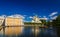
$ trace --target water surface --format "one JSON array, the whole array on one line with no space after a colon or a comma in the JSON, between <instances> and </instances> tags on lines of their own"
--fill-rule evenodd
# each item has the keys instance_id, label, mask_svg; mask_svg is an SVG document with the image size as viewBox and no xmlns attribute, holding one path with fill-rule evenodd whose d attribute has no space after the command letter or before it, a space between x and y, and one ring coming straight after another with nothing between
<instances>
[{"instance_id":1,"label":"water surface","mask_svg":"<svg viewBox=\"0 0 60 37\"><path fill-rule=\"evenodd\" d=\"M32 29L32 27L27 27L29 28L24 27L24 29L21 29L21 27L4 27L6 28L2 28L0 31L0 37L57 37L56 31L55 28L50 27L48 28L40 28L36 30L38 30L40 31L36 34ZM34 29L34 28L33 27L33 29Z\"/></svg>"}]
</instances>

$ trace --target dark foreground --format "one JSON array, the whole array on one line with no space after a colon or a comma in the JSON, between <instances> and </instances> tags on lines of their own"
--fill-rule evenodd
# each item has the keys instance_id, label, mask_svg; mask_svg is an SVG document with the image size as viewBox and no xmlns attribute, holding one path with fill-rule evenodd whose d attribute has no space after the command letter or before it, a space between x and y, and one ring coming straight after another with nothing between
<instances>
[{"instance_id":1,"label":"dark foreground","mask_svg":"<svg viewBox=\"0 0 60 37\"><path fill-rule=\"evenodd\" d=\"M56 31L55 28L50 27L48 28L40 28L38 33L36 35L33 31L32 33L32 29L30 27L28 28L24 28L23 33L21 34L15 35L11 35L7 36L3 34L0 33L0 37L57 37ZM16 28L17 28L17 27L16 26ZM2 30L2 32L3 32L3 31Z\"/></svg>"}]
</instances>

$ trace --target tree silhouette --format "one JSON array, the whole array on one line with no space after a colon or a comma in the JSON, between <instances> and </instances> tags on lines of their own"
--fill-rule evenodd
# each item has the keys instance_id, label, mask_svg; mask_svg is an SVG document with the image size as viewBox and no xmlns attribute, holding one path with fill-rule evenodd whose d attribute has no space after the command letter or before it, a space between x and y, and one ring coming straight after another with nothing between
<instances>
[{"instance_id":1,"label":"tree silhouette","mask_svg":"<svg viewBox=\"0 0 60 37\"><path fill-rule=\"evenodd\" d=\"M60 15L58 15L58 17L54 20L53 20L52 24L54 28L56 28L57 33L58 37L60 37Z\"/></svg>"}]
</instances>

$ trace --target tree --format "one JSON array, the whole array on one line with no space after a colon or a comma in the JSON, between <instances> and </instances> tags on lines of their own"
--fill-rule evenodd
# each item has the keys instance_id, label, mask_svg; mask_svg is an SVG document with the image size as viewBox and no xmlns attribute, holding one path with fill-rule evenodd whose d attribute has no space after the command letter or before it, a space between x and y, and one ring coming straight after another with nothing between
<instances>
[{"instance_id":1,"label":"tree","mask_svg":"<svg viewBox=\"0 0 60 37\"><path fill-rule=\"evenodd\" d=\"M39 20L45 25L46 25L46 20Z\"/></svg>"},{"instance_id":2,"label":"tree","mask_svg":"<svg viewBox=\"0 0 60 37\"><path fill-rule=\"evenodd\" d=\"M47 26L50 26L50 23L52 22L48 21L46 23Z\"/></svg>"},{"instance_id":3,"label":"tree","mask_svg":"<svg viewBox=\"0 0 60 37\"><path fill-rule=\"evenodd\" d=\"M52 24L54 28L56 28L57 33L58 37L60 37L60 15L57 15L59 16L55 19L57 20L53 20Z\"/></svg>"},{"instance_id":4,"label":"tree","mask_svg":"<svg viewBox=\"0 0 60 37\"><path fill-rule=\"evenodd\" d=\"M57 20L53 20L52 24L53 24L54 27L60 27L60 15L57 15L59 16L55 19Z\"/></svg>"}]
</instances>

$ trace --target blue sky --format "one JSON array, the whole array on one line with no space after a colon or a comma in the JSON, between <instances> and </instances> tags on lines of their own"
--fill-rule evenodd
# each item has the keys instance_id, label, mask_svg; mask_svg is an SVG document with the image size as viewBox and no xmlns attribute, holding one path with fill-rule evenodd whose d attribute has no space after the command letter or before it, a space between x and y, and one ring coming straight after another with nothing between
<instances>
[{"instance_id":1,"label":"blue sky","mask_svg":"<svg viewBox=\"0 0 60 37\"><path fill-rule=\"evenodd\" d=\"M39 16L43 17L44 16L49 17L50 14L54 12L58 12L59 15L60 13L60 0L0 0L0 15L6 14L5 15L20 14L23 15L32 16L36 14Z\"/></svg>"}]
</instances>

